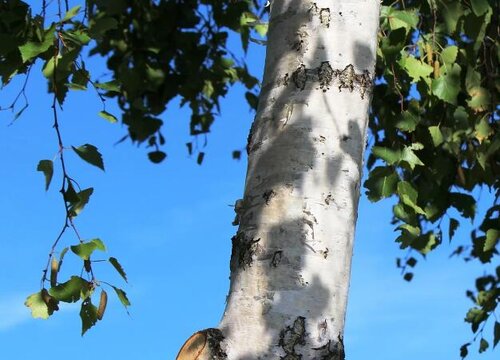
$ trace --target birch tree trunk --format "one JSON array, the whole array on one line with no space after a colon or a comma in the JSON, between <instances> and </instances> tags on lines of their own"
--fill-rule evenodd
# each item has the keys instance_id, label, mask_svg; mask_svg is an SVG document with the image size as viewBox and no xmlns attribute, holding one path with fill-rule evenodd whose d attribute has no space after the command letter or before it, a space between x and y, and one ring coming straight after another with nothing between
<instances>
[{"instance_id":1,"label":"birch tree trunk","mask_svg":"<svg viewBox=\"0 0 500 360\"><path fill-rule=\"evenodd\" d=\"M223 359L234 360L300 359L335 360L344 359L343 333L349 282L354 233L356 220L374 66L379 15L379 0L339 0L335 1L273 0L271 10L264 80L257 113L248 141L249 162L244 195L235 205L239 220L239 229L232 239L231 274L230 290L224 315L217 329L209 329L196 333L185 343L178 356L179 360Z\"/></svg>"}]
</instances>

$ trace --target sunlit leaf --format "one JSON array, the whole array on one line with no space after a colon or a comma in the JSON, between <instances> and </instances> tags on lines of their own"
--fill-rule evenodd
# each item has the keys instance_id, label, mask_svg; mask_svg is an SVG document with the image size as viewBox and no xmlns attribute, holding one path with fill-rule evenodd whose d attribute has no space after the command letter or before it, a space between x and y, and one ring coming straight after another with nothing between
<instances>
[{"instance_id":1,"label":"sunlit leaf","mask_svg":"<svg viewBox=\"0 0 500 360\"><path fill-rule=\"evenodd\" d=\"M84 242L78 245L75 245L70 247L73 253L74 253L84 260L89 260L92 254L95 250L98 250L105 251L105 246L103 242L99 239L94 239L87 242Z\"/></svg>"},{"instance_id":2,"label":"sunlit leaf","mask_svg":"<svg viewBox=\"0 0 500 360\"><path fill-rule=\"evenodd\" d=\"M59 301L68 302L75 302L82 298L84 294L88 293L91 284L87 281L80 277L76 276L72 276L68 281L60 284L56 286L49 289L49 294Z\"/></svg>"}]
</instances>

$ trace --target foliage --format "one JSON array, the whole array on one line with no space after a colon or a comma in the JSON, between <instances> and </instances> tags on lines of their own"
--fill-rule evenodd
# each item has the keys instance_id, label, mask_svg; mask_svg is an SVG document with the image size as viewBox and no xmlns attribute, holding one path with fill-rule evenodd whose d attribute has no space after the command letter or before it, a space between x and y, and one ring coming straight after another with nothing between
<instances>
[{"instance_id":1,"label":"foliage","mask_svg":"<svg viewBox=\"0 0 500 360\"><path fill-rule=\"evenodd\" d=\"M365 186L369 199L375 201L395 196L397 202L393 209L395 227L400 233L396 240L401 246L425 256L441 244L446 233L451 242L462 220L477 220L477 189L488 188L493 198L492 204L472 234L469 245L458 245L454 253L467 259L489 264L498 254L500 176L499 91L498 2L490 0L412 0L391 2L383 0L370 126L373 141L367 164L370 171ZM69 92L94 88L104 108L97 114L111 123L121 120L129 130L124 138L151 148L147 157L157 164L167 158L161 147L165 142L161 117L171 100L177 98L191 109L189 131L194 136L208 133L220 107L220 100L234 83L241 82L247 89L245 96L251 108L257 108L257 80L228 48L230 33L240 35L243 51L247 50L250 41L261 43L268 25L262 20L265 8L261 2L248 0L117 1L87 0L84 6L69 7L67 2L57 1L58 21L47 24L45 1L40 14L33 16L31 8L21 0L0 1L0 76L4 86L21 73L28 77L36 61L42 63L49 90L54 96L54 124L59 140L59 158L63 172L62 192L66 213L65 229L74 226L73 220L85 206L92 194L93 188L83 189L67 174L63 154L65 149L57 124L57 106L62 107ZM58 301L81 301L82 334L102 318L108 293L102 292L99 307L92 304L91 297L96 287L102 285L93 274L91 257L94 251L105 249L101 240L82 241L70 248L81 259L88 278L74 277L61 284L56 279L66 249L61 252L59 261L53 261L60 234L51 250L49 262L44 273L42 290L30 296L26 302L35 317L46 318L58 309ZM500 294L500 266L495 272L476 279L476 290L466 292L474 304L465 317L479 341L479 352L490 346L483 333L487 321L494 316ZM105 81L96 81L84 62L87 52L107 59L110 78ZM82 160L104 170L104 163L98 149L89 143L72 149ZM409 254L405 259L397 259L407 281L412 279L417 260ZM41 160L36 170L43 172L47 190L53 177L53 160ZM106 99L116 99L122 112L119 117L106 111ZM108 261L126 281L125 272L116 259L112 257ZM130 304L123 290L112 286L125 308ZM500 324L495 321L493 328L493 347L500 340ZM45 289L49 264L56 264L51 268L50 289ZM468 342L459 350L462 357L468 354ZM15 115L16 120L27 106L27 101ZM198 152L197 162L202 164L204 153ZM11 110L24 93L25 83ZM233 158L239 158L241 154L234 151ZM190 142L187 151L194 151Z\"/></svg>"},{"instance_id":2,"label":"foliage","mask_svg":"<svg viewBox=\"0 0 500 360\"><path fill-rule=\"evenodd\" d=\"M393 196L398 200L393 209L396 228L401 233L396 240L402 248L408 248L425 255L441 244L445 233L451 241L461 221L476 219L478 189L485 187L493 194L491 204L479 226L472 232L470 245L460 245L454 253L482 263L490 263L498 253L500 177L499 89L498 2L483 0L462 1L428 0L424 1L383 2L376 72L370 127L374 142L368 161L369 176L365 184L370 199L374 201ZM480 336L479 352L485 351L489 344L482 334L487 320L493 317L500 297L500 266L495 273L477 278L475 292L466 292L474 304L465 317L476 337ZM412 280L413 274L408 270L416 265L415 258L404 260L398 259L398 264L403 270L405 279ZM495 321L493 339L494 346L499 340L499 323ZM468 343L461 348L461 357L467 356Z\"/></svg>"}]
</instances>

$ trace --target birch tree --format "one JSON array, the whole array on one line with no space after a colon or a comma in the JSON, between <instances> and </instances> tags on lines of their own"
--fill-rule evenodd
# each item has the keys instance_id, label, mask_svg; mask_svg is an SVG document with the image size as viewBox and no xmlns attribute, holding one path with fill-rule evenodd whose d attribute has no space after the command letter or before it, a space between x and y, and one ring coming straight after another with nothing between
<instances>
[{"instance_id":1,"label":"birch tree","mask_svg":"<svg viewBox=\"0 0 500 360\"><path fill-rule=\"evenodd\" d=\"M379 18L379 3L375 1L360 1L316 2L291 0L272 2L265 70L256 117L250 133L247 147L249 158L244 197L235 204L240 228L232 239L231 281L227 304L222 321L217 329L209 329L195 335L180 353L177 359L195 359L201 348L206 359L344 359L343 333L349 283L353 241L359 195L372 80L374 75L377 30Z\"/></svg>"},{"instance_id":2,"label":"birch tree","mask_svg":"<svg viewBox=\"0 0 500 360\"><path fill-rule=\"evenodd\" d=\"M473 303L465 317L475 335L459 349L463 358L477 339L480 353L490 347L487 334L493 332L493 348L500 340L500 325L495 314L500 294L500 267L486 266L498 258L500 165L499 107L498 2L491 0L431 0L383 1L365 0L276 0L266 3L255 0L157 0L153 1L101 0L43 2L35 9L21 0L0 1L0 75L4 87L15 77L26 76L17 96L0 110L12 110L15 123L29 105L25 90L39 62L51 96L52 126L56 135L57 161L42 158L35 169L44 175L46 191L50 189L55 167L60 167L61 198L65 213L64 226L57 232L42 273L41 288L25 301L35 318L48 318L65 302L81 302L82 335L104 317L108 297L104 284L126 308L131 304L123 288L103 282L93 268L95 252L106 249L102 239L85 240L76 229L78 216L92 197L93 187L80 187L64 156L70 150L91 165L104 169L103 156L92 143L68 145L59 126L65 100L73 91L92 89L103 106L97 115L112 123L120 121L128 128L123 140L146 145L148 158L155 163L165 162L163 122L165 108L177 97L190 109L189 133L194 137L206 136L231 85L238 83L245 85L245 99L257 113L247 142L248 170L243 198L235 202L237 232L232 239L231 284L223 318L216 327L196 332L181 349L177 359L344 359L343 334L354 232L364 161L368 171L364 187L369 200L397 199L392 213L399 246L408 252L397 261L405 280L411 281L419 257L429 256L446 238L451 242L461 221L477 219L478 189L489 193L490 206L474 225L470 239L454 239L454 255L485 264L485 273L477 278L475 289L466 293ZM267 46L266 65L262 83L249 72L245 59L230 48L229 38L239 36L244 53L252 42ZM104 56L111 77L98 80L86 65L87 49L90 56ZM65 256L75 255L83 264L69 279L61 279L60 270ZM205 154L191 142L186 147L201 165ZM75 244L60 244L61 236L70 229L75 233ZM126 282L126 273L117 258L107 260ZM105 102L115 99L121 112L113 114ZM369 141L369 156L362 154Z\"/></svg>"}]
</instances>

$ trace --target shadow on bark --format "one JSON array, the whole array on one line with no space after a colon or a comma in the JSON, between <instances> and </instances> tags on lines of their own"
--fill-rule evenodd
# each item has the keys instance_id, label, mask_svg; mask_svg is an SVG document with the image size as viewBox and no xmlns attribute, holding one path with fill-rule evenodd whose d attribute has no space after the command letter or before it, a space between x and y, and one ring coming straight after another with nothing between
<instances>
[{"instance_id":1,"label":"shadow on bark","mask_svg":"<svg viewBox=\"0 0 500 360\"><path fill-rule=\"evenodd\" d=\"M326 166L326 174L314 174L316 161L324 161L324 154L319 154L316 144L319 140L313 119L302 112L311 96L328 96L329 92L342 90L335 87L327 90L316 83L303 85L290 73L289 82L280 83L286 74L273 74L274 64L282 60L290 49L283 49L282 57L275 58L270 65L266 59L265 80L256 119L249 137L249 165L242 208L239 214L240 227L233 239L233 249L231 257L231 278L228 308L234 305L231 298L236 287L240 287L239 277L254 276L259 271L265 288L263 297L255 298L256 306L262 306L262 320L273 343L263 352L245 355L233 360L253 360L275 358L290 360L303 359L301 348L305 345L305 336L318 336L318 341L325 345L307 351L315 350L315 357L306 360L345 360L342 336L322 327L323 323L339 321L341 319L322 319L331 302L336 300L330 284L326 284L317 276L312 276L309 280L303 278L305 254L311 252L319 256L324 249L315 249L309 244L314 237L315 216L307 213L307 198L303 199L302 214L268 226L265 240L260 240L257 230L267 223L266 208L275 202L279 202L282 195L301 196L306 175L312 174L327 179L332 188L338 185L340 174L354 169L344 169L341 154L330 154ZM362 151L359 145L365 143L365 129L360 129L356 119L349 119L346 133L337 128L336 133L343 154L347 154L357 164L361 164ZM356 43L354 49L355 69L367 69L373 56L369 47L364 44ZM293 307L293 314L286 313L294 299L286 298L287 293L300 289L302 300L307 299L307 309L296 302ZM349 189L350 195L348 201L356 213L359 196L359 183ZM292 17L297 23L288 28L299 29L301 22L310 21L306 14L302 17ZM291 108L291 104L298 95L303 99L304 90L308 92L305 102ZM317 329L305 328L305 318L316 320ZM230 327L221 327L222 335L237 338ZM316 53L321 55L324 44L321 38L315 46ZM286 86L278 97L274 97L272 87ZM290 43L298 44L292 40L296 32L281 35L290 39L280 44ZM328 109L328 115L336 125L335 109ZM294 0L290 8L297 8L304 1ZM282 324L283 313L291 318L288 324ZM269 31L270 35L274 30L277 22L272 22ZM345 204L335 204L340 212ZM275 1L273 7L281 6L281 2ZM276 13L283 13L279 8ZM282 211L289 211L285 206ZM324 256L329 252L326 248ZM283 149L287 150L284 156Z\"/></svg>"}]
</instances>

